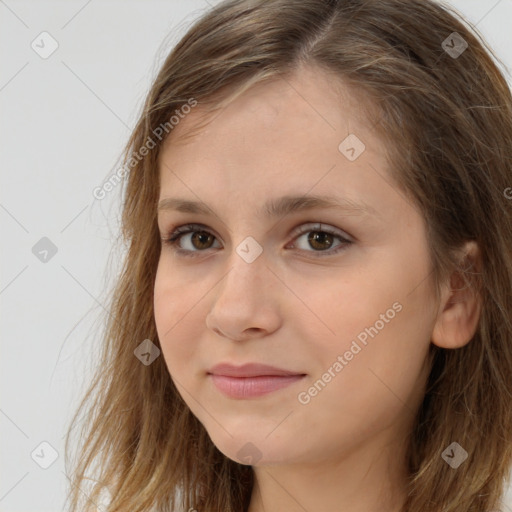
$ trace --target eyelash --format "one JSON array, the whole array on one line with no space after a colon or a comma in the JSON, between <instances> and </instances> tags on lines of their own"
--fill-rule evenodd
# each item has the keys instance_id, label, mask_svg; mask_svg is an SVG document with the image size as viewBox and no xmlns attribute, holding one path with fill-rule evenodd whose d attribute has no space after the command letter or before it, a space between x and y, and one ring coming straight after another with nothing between
<instances>
[{"instance_id":1,"label":"eyelash","mask_svg":"<svg viewBox=\"0 0 512 512\"><path fill-rule=\"evenodd\" d=\"M179 255L186 257L198 257L202 253L209 249L192 251L176 247L180 240L186 234L198 232L205 232L214 236L206 227L200 224L187 224L178 227L172 231L165 237L161 239L165 246L169 246ZM308 225L300 231L294 230L294 240L307 233L314 232L327 233L339 239L343 243L334 249L326 251L310 251L300 250L303 252L312 252L315 257L324 257L336 254L348 248L353 242L345 238L338 232L329 228L322 228L322 224L317 223L314 225Z\"/></svg>"}]
</instances>

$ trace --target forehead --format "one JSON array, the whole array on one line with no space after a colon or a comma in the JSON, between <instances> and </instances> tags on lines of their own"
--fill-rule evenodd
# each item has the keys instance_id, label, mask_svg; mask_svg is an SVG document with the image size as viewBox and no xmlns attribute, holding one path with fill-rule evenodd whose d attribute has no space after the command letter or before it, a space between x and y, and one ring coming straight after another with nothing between
<instances>
[{"instance_id":1,"label":"forehead","mask_svg":"<svg viewBox=\"0 0 512 512\"><path fill-rule=\"evenodd\" d=\"M177 195L197 201L225 194L250 197L259 204L263 197L310 193L326 194L336 192L350 200L379 203L378 196L392 181L385 176L388 165L385 144L375 132L367 114L371 109L357 94L340 82L333 84L332 77L317 70L304 69L293 76L255 85L225 107L206 118L200 104L181 120L167 139L159 158L161 197ZM351 145L361 154L354 160L348 159L346 151ZM208 123L197 132L197 126L206 119Z\"/></svg>"},{"instance_id":2,"label":"forehead","mask_svg":"<svg viewBox=\"0 0 512 512\"><path fill-rule=\"evenodd\" d=\"M171 145L177 147L187 144L197 138L212 133L219 134L227 132L231 137L238 126L243 126L247 134L249 124L259 132L265 131L274 132L292 127L296 122L309 124L308 134L330 130L340 136L355 129L360 132L373 126L379 114L377 106L365 94L324 69L312 66L302 66L292 74L277 76L255 84L226 106L213 112L208 112L200 103L175 126L163 146L164 151ZM230 93L237 92L230 86L219 98L220 103ZM210 128L209 123L215 124Z\"/></svg>"}]
</instances>

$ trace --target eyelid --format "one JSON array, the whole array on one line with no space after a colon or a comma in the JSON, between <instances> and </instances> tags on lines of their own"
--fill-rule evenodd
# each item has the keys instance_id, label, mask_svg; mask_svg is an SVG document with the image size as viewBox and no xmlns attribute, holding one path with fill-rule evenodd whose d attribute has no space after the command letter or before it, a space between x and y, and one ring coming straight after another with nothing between
<instances>
[{"instance_id":1,"label":"eyelid","mask_svg":"<svg viewBox=\"0 0 512 512\"><path fill-rule=\"evenodd\" d=\"M317 222L305 222L293 229L289 236L296 237L304 234L310 231L320 231L328 233L338 237L343 238L347 241L353 242L354 238L343 230L340 229L325 223Z\"/></svg>"},{"instance_id":2,"label":"eyelid","mask_svg":"<svg viewBox=\"0 0 512 512\"><path fill-rule=\"evenodd\" d=\"M164 239L169 240L172 236L172 238L187 234L191 232L200 231L204 231L209 233L215 236L215 238L220 239L216 231L209 227L203 224L199 223L185 223L171 226L165 233Z\"/></svg>"},{"instance_id":3,"label":"eyelid","mask_svg":"<svg viewBox=\"0 0 512 512\"><path fill-rule=\"evenodd\" d=\"M307 221L301 223L289 233L288 237L295 237L304 234L307 230L308 227L310 231L324 231L351 241L355 241L356 239L345 231L325 223L319 222ZM186 229L191 231L195 230L200 231L206 231L212 234L217 238L221 238L214 229L200 223L186 223L182 224L176 224L167 229L163 238L168 238L181 229L185 235L187 233Z\"/></svg>"},{"instance_id":4,"label":"eyelid","mask_svg":"<svg viewBox=\"0 0 512 512\"><path fill-rule=\"evenodd\" d=\"M306 233L314 231L327 233L339 239L340 245L325 251L309 251L302 249L298 250L303 253L312 253L313 257L326 257L335 255L354 243L355 238L339 228L320 222L307 222L302 223L291 231L288 237L292 237L292 244L295 244L295 240ZM212 235L219 241L219 237L214 230L203 224L199 223L184 223L186 224L175 225L168 229L165 236L161 238L162 242L166 245L170 246L173 251L178 254L189 257L199 256L203 253L207 253L210 249L192 251L178 247L179 242L183 236L198 231L203 231Z\"/></svg>"}]
</instances>

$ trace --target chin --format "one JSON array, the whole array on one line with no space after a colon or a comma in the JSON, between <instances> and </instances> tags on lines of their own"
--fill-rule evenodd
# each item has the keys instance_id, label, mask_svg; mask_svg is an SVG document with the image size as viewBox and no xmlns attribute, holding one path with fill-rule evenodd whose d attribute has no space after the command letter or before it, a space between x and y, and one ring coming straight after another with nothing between
<instances>
[{"instance_id":1,"label":"chin","mask_svg":"<svg viewBox=\"0 0 512 512\"><path fill-rule=\"evenodd\" d=\"M295 448L283 446L283 442L279 439L265 439L265 436L261 436L261 429L259 430L252 428L245 432L241 429L237 430L237 434L231 437L222 429L220 436L210 436L210 438L220 452L230 459L240 464L246 465L257 466L272 465L290 462L290 449Z\"/></svg>"}]
</instances>

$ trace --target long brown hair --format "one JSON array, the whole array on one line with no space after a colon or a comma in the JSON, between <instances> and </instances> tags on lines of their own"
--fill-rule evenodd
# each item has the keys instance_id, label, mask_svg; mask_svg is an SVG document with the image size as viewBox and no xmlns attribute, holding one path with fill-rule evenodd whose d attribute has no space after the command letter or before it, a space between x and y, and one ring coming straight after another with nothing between
<instances>
[{"instance_id":1,"label":"long brown hair","mask_svg":"<svg viewBox=\"0 0 512 512\"><path fill-rule=\"evenodd\" d=\"M455 252L468 240L475 240L481 249L482 270L460 268L469 286L475 287L482 298L482 310L476 335L465 347L450 350L431 345L432 365L426 393L408 442L409 488L403 512L483 512L499 507L512 462L512 188L512 100L509 87L493 58L499 60L481 37L453 8L428 0L231 0L220 3L197 20L167 57L151 87L139 119L122 156L127 170L123 191L122 235L128 249L110 306L102 354L96 374L70 426L66 440L66 454L70 453L71 432L83 407L90 402L80 436L82 443L70 477L69 510L97 510L95 504L104 488L110 492L109 512L176 511L242 512L248 509L253 483L253 469L229 459L214 446L201 423L193 415L174 386L162 356L145 366L133 353L146 338L159 347L153 312L153 290L161 246L156 214L159 186L158 159L164 138L156 133L172 133L169 118L192 100L213 113L259 81L285 78L301 65L315 65L360 93L378 114L373 124L388 143L390 167L396 180L426 218L436 286L456 268ZM440 455L455 440L468 452L468 460L454 471ZM140 158L140 149L152 139L154 146ZM98 474L89 473L97 461ZM86 481L96 482L90 490Z\"/></svg>"}]
</instances>

